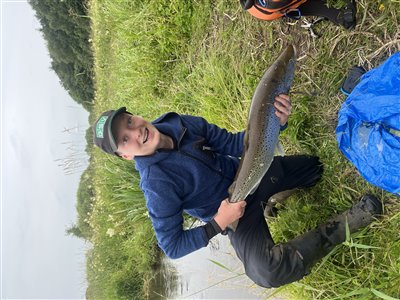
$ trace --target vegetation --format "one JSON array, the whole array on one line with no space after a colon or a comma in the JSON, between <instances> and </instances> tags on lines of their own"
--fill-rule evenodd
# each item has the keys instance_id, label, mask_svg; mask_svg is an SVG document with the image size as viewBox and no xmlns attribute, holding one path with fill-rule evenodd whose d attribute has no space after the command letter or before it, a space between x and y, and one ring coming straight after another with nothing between
<instances>
[{"instance_id":1,"label":"vegetation","mask_svg":"<svg viewBox=\"0 0 400 300\"><path fill-rule=\"evenodd\" d=\"M253 91L261 75L286 44L293 43L297 46L299 59L295 81L291 93L294 107L289 127L281 136L287 154L306 153L320 156L325 165L324 178L317 186L294 196L277 218L269 223L276 241L285 241L312 228L332 215L346 209L366 192L373 192L385 201L385 216L338 247L301 281L276 289L276 293L307 299L389 299L400 296L400 247L398 230L400 223L400 205L394 196L368 184L338 150L334 133L338 110L345 97L339 92L340 84L350 66L362 63L368 68L375 67L392 53L400 49L399 32L400 5L398 1L384 1L358 0L358 25L355 30L348 32L327 22L320 23L317 28L322 34L321 38L313 39L301 25L302 21L280 20L269 23L257 20L241 10L238 1L207 0L135 1L92 0L89 6L95 62L94 67L96 94L91 123L105 110L126 106L131 111L150 120L167 111L200 115L209 121L235 132L244 128ZM94 198L83 219L91 228L90 238L93 248L88 254L87 270L89 286L87 296L94 299L121 299L144 298L148 290L152 264L157 260L155 240L138 184L139 179L132 163L105 155L97 149L90 148L91 158L89 171Z\"/></svg>"},{"instance_id":2,"label":"vegetation","mask_svg":"<svg viewBox=\"0 0 400 300\"><path fill-rule=\"evenodd\" d=\"M62 85L69 93L74 100L82 105L86 110L90 110L94 97L93 74L93 57L90 42L90 21L87 15L86 1L76 0L30 0L30 4L35 11L41 25L41 31L47 43L51 60L51 67L58 76Z\"/></svg>"},{"instance_id":3,"label":"vegetation","mask_svg":"<svg viewBox=\"0 0 400 300\"><path fill-rule=\"evenodd\" d=\"M91 176L90 175L90 167L83 172L81 176L80 183L78 188L77 197L77 203L76 208L78 215L78 219L76 224L67 229L67 233L89 241L92 236L92 231L90 226L89 226L87 217L92 212L92 208L94 204L95 194Z\"/></svg>"}]
</instances>

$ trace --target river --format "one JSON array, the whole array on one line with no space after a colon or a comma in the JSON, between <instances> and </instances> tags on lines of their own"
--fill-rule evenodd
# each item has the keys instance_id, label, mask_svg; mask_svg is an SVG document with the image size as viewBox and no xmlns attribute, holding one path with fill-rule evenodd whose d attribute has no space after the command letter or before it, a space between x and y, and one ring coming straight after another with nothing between
<instances>
[{"instance_id":1,"label":"river","mask_svg":"<svg viewBox=\"0 0 400 300\"><path fill-rule=\"evenodd\" d=\"M244 273L243 265L237 258L227 236L218 235L212 239L209 245L182 258L175 260L170 260L164 256L161 261L159 269L155 273L151 286L150 299L265 299L274 292L272 289L266 289L256 286ZM283 300L282 296L274 296L267 299Z\"/></svg>"}]
</instances>

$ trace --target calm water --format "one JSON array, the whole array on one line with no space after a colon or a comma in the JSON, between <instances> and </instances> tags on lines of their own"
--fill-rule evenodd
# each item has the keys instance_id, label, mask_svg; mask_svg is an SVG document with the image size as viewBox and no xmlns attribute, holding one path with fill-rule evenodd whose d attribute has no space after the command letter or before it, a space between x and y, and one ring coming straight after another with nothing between
<instances>
[{"instance_id":1,"label":"calm water","mask_svg":"<svg viewBox=\"0 0 400 300\"><path fill-rule=\"evenodd\" d=\"M238 275L244 273L243 266L236 256L231 246L227 237L219 235L213 239L208 246L177 260L172 260L165 258L161 261L160 267L155 274L152 284L152 288L150 299L265 299L274 290L260 288L250 281L246 275ZM268 299L285 299L280 297Z\"/></svg>"}]
</instances>

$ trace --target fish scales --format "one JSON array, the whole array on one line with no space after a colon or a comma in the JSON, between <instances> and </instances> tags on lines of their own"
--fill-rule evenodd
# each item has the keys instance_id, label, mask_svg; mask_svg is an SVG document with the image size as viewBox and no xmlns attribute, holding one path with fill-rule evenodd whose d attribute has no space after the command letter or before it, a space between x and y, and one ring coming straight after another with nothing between
<instances>
[{"instance_id":1,"label":"fish scales","mask_svg":"<svg viewBox=\"0 0 400 300\"><path fill-rule=\"evenodd\" d=\"M290 44L281 54L265 73L259 83L254 93L250 107L247 126L244 139L244 147L239 167L236 174L235 179L229 189L229 202L237 202L243 200L257 188L261 180L271 165L274 155L275 148L277 144L280 130L279 118L275 114L276 109L274 108L275 97L280 94L288 94L291 85L293 81L296 57L295 48Z\"/></svg>"}]
</instances>

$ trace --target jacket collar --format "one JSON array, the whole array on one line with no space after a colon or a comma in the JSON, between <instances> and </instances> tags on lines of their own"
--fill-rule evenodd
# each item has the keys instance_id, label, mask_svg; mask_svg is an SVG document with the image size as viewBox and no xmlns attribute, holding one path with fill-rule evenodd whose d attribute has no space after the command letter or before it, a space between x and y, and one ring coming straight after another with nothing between
<instances>
[{"instance_id":1,"label":"jacket collar","mask_svg":"<svg viewBox=\"0 0 400 300\"><path fill-rule=\"evenodd\" d=\"M171 136L174 140L175 146L176 144L179 150L180 143L186 131L186 127L183 126L181 118L177 113L173 112L169 112L161 116L152 122L153 125L162 133Z\"/></svg>"}]
</instances>

